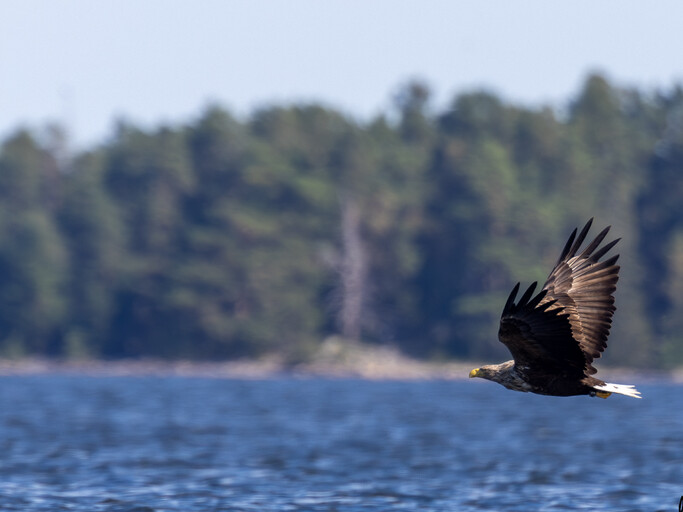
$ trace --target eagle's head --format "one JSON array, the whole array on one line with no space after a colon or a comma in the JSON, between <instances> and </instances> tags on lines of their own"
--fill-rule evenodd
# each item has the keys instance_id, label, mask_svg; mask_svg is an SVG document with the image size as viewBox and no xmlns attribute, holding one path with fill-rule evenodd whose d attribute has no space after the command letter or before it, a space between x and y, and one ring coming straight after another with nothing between
<instances>
[{"instance_id":1,"label":"eagle's head","mask_svg":"<svg viewBox=\"0 0 683 512\"><path fill-rule=\"evenodd\" d=\"M493 381L498 381L497 378L500 372L499 365L486 365L479 368L472 369L469 374L469 378L481 378Z\"/></svg>"},{"instance_id":2,"label":"eagle's head","mask_svg":"<svg viewBox=\"0 0 683 512\"><path fill-rule=\"evenodd\" d=\"M471 378L477 377L496 382L508 387L512 380L517 380L518 378L513 369L515 361L511 360L500 364L485 365L479 368L476 368L470 371L469 376Z\"/></svg>"}]
</instances>

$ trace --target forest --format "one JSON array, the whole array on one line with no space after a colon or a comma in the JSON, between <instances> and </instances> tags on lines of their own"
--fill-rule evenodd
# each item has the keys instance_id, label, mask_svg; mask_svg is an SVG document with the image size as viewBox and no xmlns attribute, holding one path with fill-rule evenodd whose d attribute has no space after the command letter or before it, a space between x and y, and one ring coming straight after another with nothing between
<instances>
[{"instance_id":1,"label":"forest","mask_svg":"<svg viewBox=\"0 0 683 512\"><path fill-rule=\"evenodd\" d=\"M414 80L401 87L388 111L366 121L320 104L270 105L241 118L214 104L186 123L145 130L120 120L107 140L79 151L71 151L66 130L57 125L31 130L20 128L3 139L0 149L0 357L230 359L279 354L293 361L304 360L329 336L395 346L412 356L437 360L503 358L507 349L496 339L501 308L513 284L545 280L571 230L595 216L594 233L610 224L620 253L621 277L616 295L617 310L605 362L633 367L664 368L683 364L683 89L643 90L615 85L602 75L588 75L577 94L561 107L516 105L485 89L457 94L446 108L435 109L428 85Z\"/></svg>"}]
</instances>

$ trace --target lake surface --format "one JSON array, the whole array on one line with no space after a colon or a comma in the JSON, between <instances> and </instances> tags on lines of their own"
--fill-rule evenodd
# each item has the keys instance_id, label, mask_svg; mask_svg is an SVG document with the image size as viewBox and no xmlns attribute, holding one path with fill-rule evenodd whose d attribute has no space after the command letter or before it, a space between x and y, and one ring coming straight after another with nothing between
<instances>
[{"instance_id":1,"label":"lake surface","mask_svg":"<svg viewBox=\"0 0 683 512\"><path fill-rule=\"evenodd\" d=\"M0 378L0 510L159 511L532 511L537 510L676 511L683 491L683 386L671 384L638 384L644 400L613 396L606 400L586 397L554 398L512 392L485 381L388 382L312 379L235 380L176 378L33 376Z\"/></svg>"}]
</instances>

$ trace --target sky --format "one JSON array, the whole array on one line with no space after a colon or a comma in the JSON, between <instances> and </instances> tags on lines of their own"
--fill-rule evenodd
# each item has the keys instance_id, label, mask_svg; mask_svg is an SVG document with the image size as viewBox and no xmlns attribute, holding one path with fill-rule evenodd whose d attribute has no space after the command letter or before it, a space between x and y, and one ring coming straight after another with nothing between
<instances>
[{"instance_id":1,"label":"sky","mask_svg":"<svg viewBox=\"0 0 683 512\"><path fill-rule=\"evenodd\" d=\"M0 140L21 127L38 129L53 121L65 125L74 146L88 146L108 139L116 120L124 119L149 129L164 123L192 122L208 105L218 103L241 117L267 105L317 101L363 120L390 110L397 88L413 79L424 80L432 89L435 108L445 108L454 95L483 87L510 101L527 105L546 104L561 107L576 94L587 74L598 70L618 85L667 89L683 81L683 3L678 0L641 1L629 0L575 0L567 3L542 0L199 0L26 0L0 2Z\"/></svg>"}]
</instances>

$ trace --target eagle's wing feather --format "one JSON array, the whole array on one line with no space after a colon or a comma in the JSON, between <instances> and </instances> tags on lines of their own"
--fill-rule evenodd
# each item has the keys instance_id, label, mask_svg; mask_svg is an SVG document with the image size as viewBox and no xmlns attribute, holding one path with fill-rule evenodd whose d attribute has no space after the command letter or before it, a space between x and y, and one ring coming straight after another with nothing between
<instances>
[{"instance_id":1,"label":"eagle's wing feather","mask_svg":"<svg viewBox=\"0 0 683 512\"><path fill-rule=\"evenodd\" d=\"M546 300L555 302L568 316L573 338L585 356L585 372L588 376L597 372L590 363L600 356L606 347L615 307L613 294L615 290L620 267L616 263L619 256L615 255L603 261L599 261L620 239L615 240L598 249L611 227L605 228L581 253L577 254L592 224L591 218L576 239L576 229L571 235L557 263L551 272L543 288L547 292Z\"/></svg>"},{"instance_id":2,"label":"eagle's wing feather","mask_svg":"<svg viewBox=\"0 0 683 512\"><path fill-rule=\"evenodd\" d=\"M531 286L515 304L519 283L515 286L504 307L500 322L499 339L508 347L518 367L527 369L559 372L578 375L593 375L596 371L591 364L594 359L599 357L605 348L615 308L613 294L616 288L619 268L616 264L618 255L601 262L600 258L616 244L618 239L598 249L610 228L603 230L581 253L577 254L592 224L592 218L577 236L577 230L573 231L541 292L532 298L536 283Z\"/></svg>"}]
</instances>

